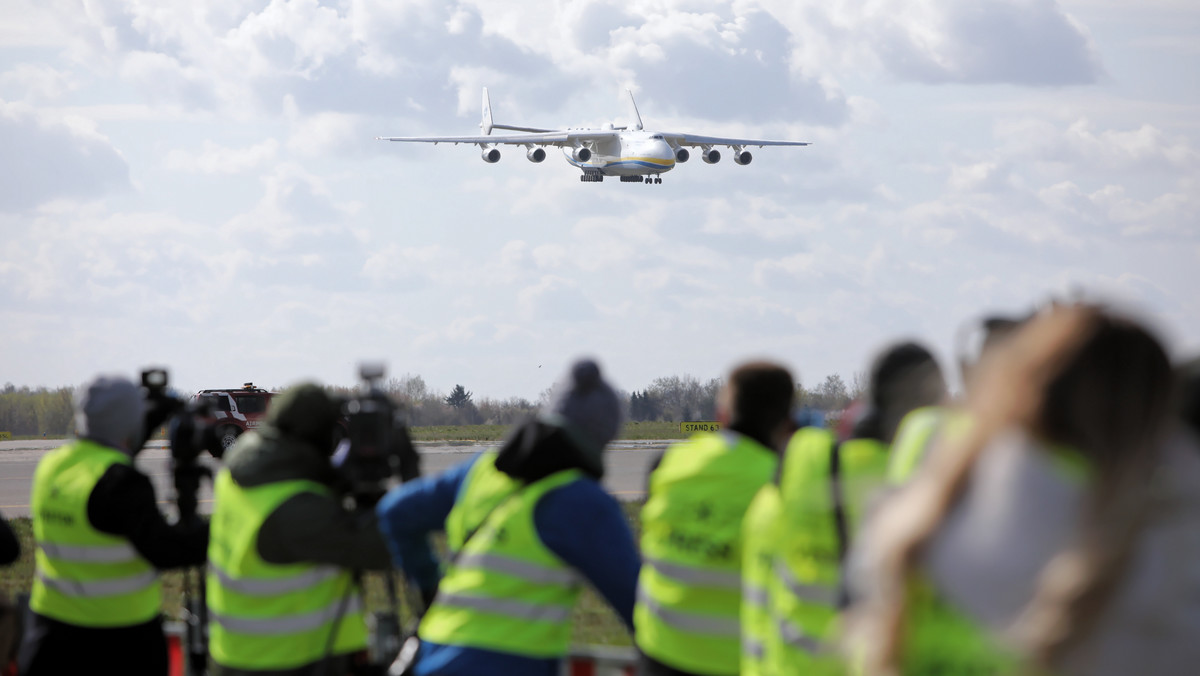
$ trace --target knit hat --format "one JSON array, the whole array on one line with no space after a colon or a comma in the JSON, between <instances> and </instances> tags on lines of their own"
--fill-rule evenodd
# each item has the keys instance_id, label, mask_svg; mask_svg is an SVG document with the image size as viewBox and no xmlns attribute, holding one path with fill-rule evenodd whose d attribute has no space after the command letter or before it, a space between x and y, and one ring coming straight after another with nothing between
<instances>
[{"instance_id":1,"label":"knit hat","mask_svg":"<svg viewBox=\"0 0 1200 676\"><path fill-rule=\"evenodd\" d=\"M563 428L591 463L602 467L602 453L605 446L619 433L621 422L621 409L616 392L603 380L598 364L592 359L580 359L573 364L566 377L556 388L556 393L539 416L546 422Z\"/></svg>"},{"instance_id":2,"label":"knit hat","mask_svg":"<svg viewBox=\"0 0 1200 676\"><path fill-rule=\"evenodd\" d=\"M76 435L115 448L131 452L135 450L131 447L139 441L144 427L145 404L140 388L131 381L119 375L100 375L76 391L75 404Z\"/></svg>"},{"instance_id":3,"label":"knit hat","mask_svg":"<svg viewBox=\"0 0 1200 676\"><path fill-rule=\"evenodd\" d=\"M327 454L332 452L333 431L340 413L340 404L320 386L314 383L302 383L288 388L273 398L267 411L266 424L276 429L282 436L309 443Z\"/></svg>"}]
</instances>

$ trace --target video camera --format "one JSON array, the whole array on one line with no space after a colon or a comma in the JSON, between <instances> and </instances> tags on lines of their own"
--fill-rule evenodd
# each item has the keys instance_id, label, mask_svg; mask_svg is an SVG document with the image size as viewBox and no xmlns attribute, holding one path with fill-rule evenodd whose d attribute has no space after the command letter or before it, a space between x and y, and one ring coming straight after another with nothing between
<instances>
[{"instance_id":1,"label":"video camera","mask_svg":"<svg viewBox=\"0 0 1200 676\"><path fill-rule=\"evenodd\" d=\"M403 412L378 385L386 372L382 364L365 363L360 366L359 374L364 385L363 391L343 402L343 414L346 420L348 433L337 453L341 460L340 466L343 474L349 482L351 493L360 506L374 505L396 479L405 482L420 476L420 460L409 435Z\"/></svg>"},{"instance_id":2,"label":"video camera","mask_svg":"<svg viewBox=\"0 0 1200 676\"><path fill-rule=\"evenodd\" d=\"M173 395L167 389L169 378L167 371L161 367L142 370L141 382L147 407L143 445L153 431L166 424L168 428L172 458L178 463L193 463L204 450L217 458L221 457L224 449L217 436L215 426L211 424L212 414L212 402L205 398L200 397L187 401Z\"/></svg>"},{"instance_id":3,"label":"video camera","mask_svg":"<svg viewBox=\"0 0 1200 676\"><path fill-rule=\"evenodd\" d=\"M220 458L224 450L212 423L212 402L201 396L186 402L168 391L169 376L164 368L151 368L141 371L141 381L147 408L145 419L145 436L139 449L153 431L167 424L179 523L190 523L200 518L197 512L200 483L203 478L212 478L211 470L198 462L201 452L208 451L213 457ZM203 674L207 658L207 611L203 573L198 571L193 594L192 571L186 570L183 577L184 614L187 630L187 649L190 673Z\"/></svg>"}]
</instances>

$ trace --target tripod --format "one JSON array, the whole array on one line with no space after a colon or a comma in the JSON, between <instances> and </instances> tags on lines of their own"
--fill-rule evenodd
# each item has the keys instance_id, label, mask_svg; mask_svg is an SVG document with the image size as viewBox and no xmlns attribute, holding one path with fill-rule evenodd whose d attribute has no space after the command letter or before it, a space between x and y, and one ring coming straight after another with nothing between
<instances>
[{"instance_id":1,"label":"tripod","mask_svg":"<svg viewBox=\"0 0 1200 676\"><path fill-rule=\"evenodd\" d=\"M183 615L186 625L186 645L188 669L189 676L201 676L206 673L208 653L208 625L205 577L205 566L183 570ZM197 511L198 500L197 496L202 478L212 479L211 470L192 459L187 461L172 459L172 470L180 524L194 524L199 518ZM193 576L196 580L195 589L193 594Z\"/></svg>"}]
</instances>

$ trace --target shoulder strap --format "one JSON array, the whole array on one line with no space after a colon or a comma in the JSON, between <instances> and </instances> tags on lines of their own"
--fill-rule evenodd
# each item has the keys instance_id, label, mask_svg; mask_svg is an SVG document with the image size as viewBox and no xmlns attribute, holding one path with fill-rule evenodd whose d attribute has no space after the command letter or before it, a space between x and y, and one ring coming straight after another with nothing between
<instances>
[{"instance_id":1,"label":"shoulder strap","mask_svg":"<svg viewBox=\"0 0 1200 676\"><path fill-rule=\"evenodd\" d=\"M844 493L841 478L841 461L840 454L841 442L836 442L830 446L829 468L830 490L832 508L833 524L837 539L838 566L840 570L844 568L847 554L850 544L844 500ZM845 575L840 573L838 588L838 606L843 609L849 605L848 591L844 581Z\"/></svg>"},{"instance_id":2,"label":"shoulder strap","mask_svg":"<svg viewBox=\"0 0 1200 676\"><path fill-rule=\"evenodd\" d=\"M463 541L457 550L453 554L450 561L451 564L455 563L461 555L468 543L473 537L477 533L488 523L492 516L502 507L509 503L513 498L522 494L527 485L522 483L517 488L495 504L474 527L469 530L465 535Z\"/></svg>"}]
</instances>

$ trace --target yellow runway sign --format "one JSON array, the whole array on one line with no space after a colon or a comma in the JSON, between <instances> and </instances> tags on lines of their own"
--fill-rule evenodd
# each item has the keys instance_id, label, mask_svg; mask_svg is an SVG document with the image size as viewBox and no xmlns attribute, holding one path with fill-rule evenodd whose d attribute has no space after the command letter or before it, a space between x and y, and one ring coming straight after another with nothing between
<instances>
[{"instance_id":1,"label":"yellow runway sign","mask_svg":"<svg viewBox=\"0 0 1200 676\"><path fill-rule=\"evenodd\" d=\"M694 421L692 422L681 422L680 427L681 433L688 434L693 434L699 432L716 432L721 430L721 423L714 421Z\"/></svg>"}]
</instances>

